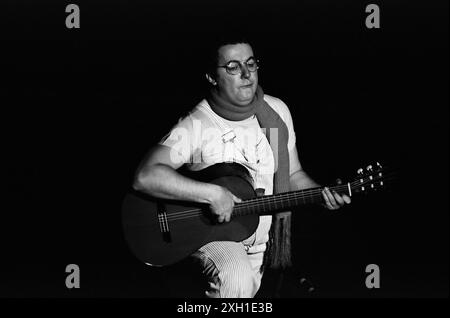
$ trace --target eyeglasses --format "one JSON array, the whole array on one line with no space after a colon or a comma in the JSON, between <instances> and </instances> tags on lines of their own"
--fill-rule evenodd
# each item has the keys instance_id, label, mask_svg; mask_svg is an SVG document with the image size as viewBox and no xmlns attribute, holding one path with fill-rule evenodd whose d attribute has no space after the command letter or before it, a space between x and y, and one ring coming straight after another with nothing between
<instances>
[{"instance_id":1,"label":"eyeglasses","mask_svg":"<svg viewBox=\"0 0 450 318\"><path fill-rule=\"evenodd\" d=\"M242 74L243 70L243 65L244 63L246 67L249 72L255 72L259 67L259 60L255 59L254 57L250 57L247 61L242 63L239 61L233 60L228 62L227 64L218 66L218 68L225 68L225 69L228 74L235 75Z\"/></svg>"}]
</instances>

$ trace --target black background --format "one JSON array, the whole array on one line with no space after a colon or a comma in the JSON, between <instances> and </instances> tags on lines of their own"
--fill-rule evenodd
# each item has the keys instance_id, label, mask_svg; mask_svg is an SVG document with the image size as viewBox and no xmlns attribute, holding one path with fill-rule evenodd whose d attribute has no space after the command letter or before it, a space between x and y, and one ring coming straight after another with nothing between
<instances>
[{"instance_id":1,"label":"black background","mask_svg":"<svg viewBox=\"0 0 450 318\"><path fill-rule=\"evenodd\" d=\"M163 297L166 288L159 274L139 262L129 251L122 237L120 205L137 165L147 150L163 136L179 117L201 100L206 85L202 69L201 52L210 37L225 30L250 33L255 53L261 60L260 82L266 93L281 98L290 108L294 121L300 159L305 170L322 184L332 183L335 178L351 178L359 167L378 161L398 171L397 183L385 191L354 200L353 204L336 213L316 209L298 210L294 218L294 270L305 274L317 285L319 297L431 297L448 295L448 1L376 1L381 10L381 29L366 29L365 24L367 1L170 1L78 1L81 11L81 29L66 29L65 24L67 2L4 1L1 9L2 59L1 111L3 178L6 182L2 207L0 297ZM79 264L81 271L81 289L69 291L65 286L65 266L72 263ZM365 286L365 266L374 263L381 269L381 289L369 291ZM299 297L295 274L284 284L282 297Z\"/></svg>"}]
</instances>

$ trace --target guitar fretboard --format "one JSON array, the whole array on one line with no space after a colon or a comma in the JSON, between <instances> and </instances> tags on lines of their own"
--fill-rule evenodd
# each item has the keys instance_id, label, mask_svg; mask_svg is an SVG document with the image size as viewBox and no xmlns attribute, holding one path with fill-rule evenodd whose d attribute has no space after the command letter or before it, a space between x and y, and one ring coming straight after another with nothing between
<instances>
[{"instance_id":1,"label":"guitar fretboard","mask_svg":"<svg viewBox=\"0 0 450 318\"><path fill-rule=\"evenodd\" d=\"M324 188L322 187L309 189L294 191L279 194L264 196L244 201L235 205L233 213L235 215L244 215L255 214L266 215L273 214L274 212L286 210L301 205L314 204L323 202L322 192ZM339 193L345 193L351 196L351 189L349 184L348 184L329 187L330 191L335 191Z\"/></svg>"}]
</instances>

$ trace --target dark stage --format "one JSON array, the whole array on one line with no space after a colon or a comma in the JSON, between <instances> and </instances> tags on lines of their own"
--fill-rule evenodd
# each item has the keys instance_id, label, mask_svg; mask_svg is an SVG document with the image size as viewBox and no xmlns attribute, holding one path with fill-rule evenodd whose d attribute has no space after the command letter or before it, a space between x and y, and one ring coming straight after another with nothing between
<instances>
[{"instance_id":1,"label":"dark stage","mask_svg":"<svg viewBox=\"0 0 450 318\"><path fill-rule=\"evenodd\" d=\"M2 53L2 168L6 181L2 208L0 297L88 297L155 297L174 297L172 281L163 271L146 266L133 256L124 241L121 222L121 202L133 179L134 171L148 149L162 138L178 119L202 99L207 84L201 66L202 51L210 38L225 30L248 33L260 60L259 81L265 92L282 99L290 108L296 132L300 160L305 170L321 184L332 184L336 178L351 179L356 176L356 170L378 161L397 172L396 182L387 182L384 190L354 198L352 204L336 212L319 208L295 208L293 223L294 265L279 284L277 273L267 272L257 298L409 298L448 297L449 234L448 201L448 2L377 1L381 14L380 29L367 29L365 23L367 2L363 1L172 1L103 1L77 2L81 11L81 29L66 29L66 2L22 3L7 1L1 5ZM77 264L80 269L80 289L68 289L65 284L67 264ZM365 284L368 264L378 264L380 271L380 289L368 289ZM309 294L299 282L305 276L317 289ZM192 286L186 282L179 289L189 291Z\"/></svg>"}]
</instances>

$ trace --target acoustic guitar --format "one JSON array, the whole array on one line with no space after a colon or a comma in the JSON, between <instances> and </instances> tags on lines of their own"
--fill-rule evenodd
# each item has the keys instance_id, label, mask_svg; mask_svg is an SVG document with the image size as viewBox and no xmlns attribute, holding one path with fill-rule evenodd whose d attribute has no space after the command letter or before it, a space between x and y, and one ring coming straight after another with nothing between
<instances>
[{"instance_id":1,"label":"acoustic guitar","mask_svg":"<svg viewBox=\"0 0 450 318\"><path fill-rule=\"evenodd\" d=\"M171 265L187 257L209 242L216 241L242 241L254 233L259 223L259 215L268 215L302 205L323 203L322 193L323 187L314 188L264 196L257 196L247 169L238 163L219 163L197 172L183 172L186 176L201 181L223 186L244 201L235 204L230 222L217 223L208 208L207 204L198 204L191 202L158 199L136 191L130 191L125 197L122 208L122 218L125 238L131 250L136 257L149 265L158 266ZM384 178L383 169L379 163L373 166L358 170L358 176L351 182L328 187L332 190L351 197L359 193L364 193L384 186Z\"/></svg>"}]
</instances>

